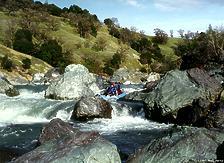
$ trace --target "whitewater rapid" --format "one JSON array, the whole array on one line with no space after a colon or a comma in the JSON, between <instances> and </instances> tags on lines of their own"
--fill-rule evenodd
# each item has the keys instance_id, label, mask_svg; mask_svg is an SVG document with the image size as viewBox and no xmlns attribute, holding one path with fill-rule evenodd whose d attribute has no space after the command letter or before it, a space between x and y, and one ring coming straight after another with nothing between
<instances>
[{"instance_id":1,"label":"whitewater rapid","mask_svg":"<svg viewBox=\"0 0 224 163\"><path fill-rule=\"evenodd\" d=\"M8 97L5 95L0 94L0 127L9 125L14 124L25 124L44 123L48 122L52 119L59 118L67 122L71 122L70 119L76 101L70 100L65 101L45 99L44 95L46 87L41 85L34 86L30 85L28 86L18 86L19 92L20 90L20 95L16 97ZM156 123L145 119L143 109L141 106L135 107L131 107L125 104L121 104L116 102L111 102L113 109L112 115L112 119L95 119L91 121L83 123L81 122L73 122L75 127L77 127L81 130L85 131L89 131L93 130L98 131L103 134L112 134L110 133L126 130L146 130L153 129L166 128L170 125ZM125 86L124 90L127 92L131 92L142 89L142 88L136 85L134 86Z\"/></svg>"}]
</instances>

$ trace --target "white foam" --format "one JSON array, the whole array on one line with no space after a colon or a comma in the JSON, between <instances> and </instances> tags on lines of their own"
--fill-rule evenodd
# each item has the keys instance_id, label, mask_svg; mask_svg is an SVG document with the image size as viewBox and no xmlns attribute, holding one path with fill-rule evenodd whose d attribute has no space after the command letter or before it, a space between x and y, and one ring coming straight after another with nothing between
<instances>
[{"instance_id":1,"label":"white foam","mask_svg":"<svg viewBox=\"0 0 224 163\"><path fill-rule=\"evenodd\" d=\"M129 114L129 111L127 107L125 106L121 108L116 108L113 104L113 110L112 119L95 119L92 121L86 123L82 123L78 124L82 130L87 131L95 130L101 133L102 134L110 134L118 131L135 130L146 130L158 128L167 128L170 126L169 125L153 122L143 118L143 117L139 115L135 116Z\"/></svg>"},{"instance_id":2,"label":"white foam","mask_svg":"<svg viewBox=\"0 0 224 163\"><path fill-rule=\"evenodd\" d=\"M21 89L19 90L20 94L18 97L20 98L27 99L33 98L38 99L43 99L44 97L45 91L40 92L36 93L33 92L33 91L25 89Z\"/></svg>"},{"instance_id":3,"label":"white foam","mask_svg":"<svg viewBox=\"0 0 224 163\"><path fill-rule=\"evenodd\" d=\"M59 118L64 121L69 121L72 113L72 110L69 114L67 111L63 110L59 110L56 115L56 118Z\"/></svg>"}]
</instances>

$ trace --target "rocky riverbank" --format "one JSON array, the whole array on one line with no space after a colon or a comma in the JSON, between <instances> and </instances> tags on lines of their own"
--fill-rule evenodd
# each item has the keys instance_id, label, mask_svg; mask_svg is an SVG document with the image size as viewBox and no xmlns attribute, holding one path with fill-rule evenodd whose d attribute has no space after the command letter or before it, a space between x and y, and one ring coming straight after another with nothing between
<instances>
[{"instance_id":1,"label":"rocky riverbank","mask_svg":"<svg viewBox=\"0 0 224 163\"><path fill-rule=\"evenodd\" d=\"M173 70L167 73L162 77L157 74L153 74L146 76L139 75L139 78L133 80L141 83L137 84L145 84L145 90L130 93L123 99L123 103L112 102L103 100L98 97L94 96L106 81L94 74L91 74L83 65L71 65L66 68L65 73L57 76L54 80L47 80L51 82L45 92L45 100L43 96L44 103L49 103L57 106L43 111L42 115L51 114L46 116L50 122L45 124L38 139L38 146L31 151L19 157L15 152L2 149L1 153L8 153L8 156L2 159L9 160L14 157L13 162L81 162L119 162L124 161L128 158L128 162L192 162L214 160L223 160L224 126L223 127L224 118L224 96L222 82L205 70L197 68L184 71L177 70ZM132 114L132 121L137 120L136 118L141 114L141 123L147 127L149 121L172 124L158 136L149 140L145 140L145 146L139 148L130 156L118 150L115 144L107 140L98 132L93 128L88 129L88 132L79 130L76 126L87 124L101 127L105 127L110 122L117 125L117 121L113 122L115 116L123 112L128 115ZM16 89L5 79L1 79L0 86L2 94L7 94L7 89ZM135 104L136 101L143 103L143 110L135 110L124 103ZM65 114L69 114L66 122L56 118L59 112ZM126 132L118 131L119 135L123 135L122 140L128 139ZM127 122L119 121L120 125L125 126ZM102 124L98 124L101 118L104 120ZM133 124L132 129L137 129ZM47 79L41 79L43 83ZM68 124L72 121L73 125ZM132 75L124 75L129 77ZM141 137L140 133L137 137ZM115 80L115 77L110 79ZM125 111L120 109L127 109ZM125 71L124 73L130 73Z\"/></svg>"}]
</instances>

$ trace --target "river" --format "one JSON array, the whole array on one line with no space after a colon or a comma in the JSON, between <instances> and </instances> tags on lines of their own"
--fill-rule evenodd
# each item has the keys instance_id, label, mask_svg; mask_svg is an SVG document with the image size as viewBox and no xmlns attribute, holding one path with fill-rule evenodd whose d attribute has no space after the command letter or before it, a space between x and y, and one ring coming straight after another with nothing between
<instances>
[{"instance_id":1,"label":"river","mask_svg":"<svg viewBox=\"0 0 224 163\"><path fill-rule=\"evenodd\" d=\"M115 144L116 144L119 150L123 155L127 156L129 155L142 146L147 144L153 139L157 138L167 133L169 125L153 122L145 119L144 116L143 105L140 103L110 101L113 108L112 119L95 119L91 121L85 122L71 121L70 118L76 101L70 100L65 101L45 99L44 94L47 87L42 85L21 85L16 87L20 90L20 95L16 97L9 97L0 93L0 145L0 150L9 150L21 155L35 148L37 144L37 140L43 125L51 120L51 119L58 118L70 123L76 128L78 128L83 131L97 131L104 137ZM124 88L126 92L129 92L141 89L141 86L137 85L129 85Z\"/></svg>"}]
</instances>

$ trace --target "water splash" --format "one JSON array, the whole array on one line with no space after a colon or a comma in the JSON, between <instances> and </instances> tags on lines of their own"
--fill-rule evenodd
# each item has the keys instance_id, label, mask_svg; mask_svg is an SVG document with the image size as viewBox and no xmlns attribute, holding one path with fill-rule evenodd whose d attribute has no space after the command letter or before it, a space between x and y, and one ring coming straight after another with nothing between
<instances>
[{"instance_id":1,"label":"water splash","mask_svg":"<svg viewBox=\"0 0 224 163\"><path fill-rule=\"evenodd\" d=\"M102 134L106 135L121 131L136 130L142 130L161 129L165 129L169 127L169 125L156 123L148 120L144 118L143 110L141 109L138 111L134 111L134 108L131 108L126 105L121 105L116 103L112 103L113 110L112 115L112 119L95 119L91 121L84 123L75 123L74 126L79 128L84 131L90 131L94 130L99 132Z\"/></svg>"}]
</instances>

